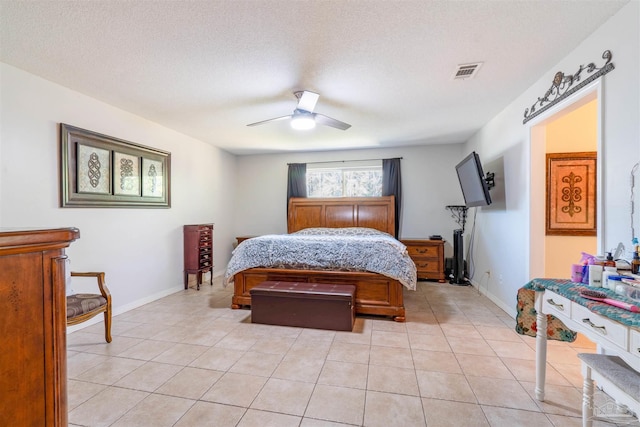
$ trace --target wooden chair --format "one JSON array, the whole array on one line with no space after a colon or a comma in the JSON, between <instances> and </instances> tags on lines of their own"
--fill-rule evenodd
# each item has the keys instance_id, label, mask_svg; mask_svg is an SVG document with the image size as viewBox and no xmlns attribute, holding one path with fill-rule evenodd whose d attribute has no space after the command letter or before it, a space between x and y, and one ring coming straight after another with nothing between
<instances>
[{"instance_id":1,"label":"wooden chair","mask_svg":"<svg viewBox=\"0 0 640 427\"><path fill-rule=\"evenodd\" d=\"M111 331L111 321L112 315L111 296L105 282L105 272L71 272L71 277L93 277L97 279L100 294L90 294L82 293L69 295L66 297L67 303L67 326L75 325L88 320L101 313L104 313L105 331L105 338L108 343L112 342Z\"/></svg>"}]
</instances>

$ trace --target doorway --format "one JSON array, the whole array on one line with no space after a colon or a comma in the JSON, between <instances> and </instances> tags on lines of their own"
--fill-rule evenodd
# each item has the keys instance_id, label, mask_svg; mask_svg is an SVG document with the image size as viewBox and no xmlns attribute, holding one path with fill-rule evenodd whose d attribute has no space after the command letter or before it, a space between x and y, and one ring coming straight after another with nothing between
<instances>
[{"instance_id":1,"label":"doorway","mask_svg":"<svg viewBox=\"0 0 640 427\"><path fill-rule=\"evenodd\" d=\"M580 261L581 251L594 255L602 253L601 225L604 213L602 209L601 196L601 163L601 108L600 83L597 82L571 97L539 117L530 127L530 235L529 278L537 277L570 278L571 265ZM546 153L573 152L594 151L598 152L596 190L597 198L596 205L597 237L581 236L546 236L545 230L546 216Z\"/></svg>"}]
</instances>

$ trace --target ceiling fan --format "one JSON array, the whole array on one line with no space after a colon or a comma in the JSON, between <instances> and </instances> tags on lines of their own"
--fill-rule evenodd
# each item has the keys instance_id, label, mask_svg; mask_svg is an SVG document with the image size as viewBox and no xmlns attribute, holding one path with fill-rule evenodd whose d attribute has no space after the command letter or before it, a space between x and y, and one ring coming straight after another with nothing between
<instances>
[{"instance_id":1,"label":"ceiling fan","mask_svg":"<svg viewBox=\"0 0 640 427\"><path fill-rule=\"evenodd\" d=\"M294 94L298 100L296 108L291 115L284 116L248 124L247 126L254 126L280 120L291 119L291 125L294 129L301 130L306 130L314 128L316 124L324 125L343 130L347 130L351 125L327 116L313 112L319 97L317 93L306 91L296 91Z\"/></svg>"}]
</instances>

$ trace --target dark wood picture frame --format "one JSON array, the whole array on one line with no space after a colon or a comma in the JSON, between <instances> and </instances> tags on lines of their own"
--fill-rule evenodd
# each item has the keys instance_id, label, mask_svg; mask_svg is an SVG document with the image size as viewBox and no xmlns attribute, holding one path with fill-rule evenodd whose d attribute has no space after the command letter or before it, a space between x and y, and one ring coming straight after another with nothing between
<instances>
[{"instance_id":1,"label":"dark wood picture frame","mask_svg":"<svg viewBox=\"0 0 640 427\"><path fill-rule=\"evenodd\" d=\"M128 207L151 208L170 208L170 185L171 153L61 123L60 128L60 167L61 207Z\"/></svg>"},{"instance_id":2,"label":"dark wood picture frame","mask_svg":"<svg viewBox=\"0 0 640 427\"><path fill-rule=\"evenodd\" d=\"M597 196L597 152L572 152L570 153L547 153L546 158L546 235L575 236L596 236L597 230L597 212L596 208Z\"/></svg>"}]
</instances>

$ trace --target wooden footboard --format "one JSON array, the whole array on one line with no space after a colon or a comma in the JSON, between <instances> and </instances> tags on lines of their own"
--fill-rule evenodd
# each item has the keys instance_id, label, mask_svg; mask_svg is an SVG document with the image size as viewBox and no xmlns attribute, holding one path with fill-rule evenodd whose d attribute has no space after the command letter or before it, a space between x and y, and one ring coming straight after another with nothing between
<instances>
[{"instance_id":1,"label":"wooden footboard","mask_svg":"<svg viewBox=\"0 0 640 427\"><path fill-rule=\"evenodd\" d=\"M307 270L291 270L268 268L252 268L236 274L234 278L234 295L232 299L232 308L238 308L251 305L250 289L264 281L277 281L323 283L351 284L356 286L356 314L364 314L390 316L396 321L405 322L405 310L403 302L403 288L402 284L391 278L376 273L362 272L325 271Z\"/></svg>"}]
</instances>

